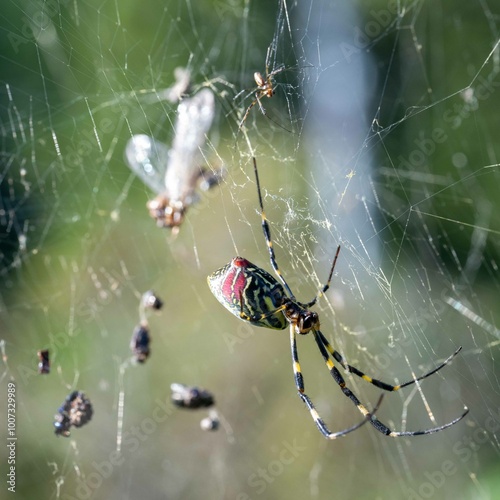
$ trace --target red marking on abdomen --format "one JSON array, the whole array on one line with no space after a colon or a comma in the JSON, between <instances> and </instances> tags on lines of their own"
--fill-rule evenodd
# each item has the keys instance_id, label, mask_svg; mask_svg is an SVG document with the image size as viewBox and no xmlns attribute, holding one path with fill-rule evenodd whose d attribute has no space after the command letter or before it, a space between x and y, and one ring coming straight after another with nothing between
<instances>
[{"instance_id":1,"label":"red marking on abdomen","mask_svg":"<svg viewBox=\"0 0 500 500\"><path fill-rule=\"evenodd\" d=\"M247 259L240 257L236 257L232 259L232 266L237 267L247 267L251 264L250 263Z\"/></svg>"},{"instance_id":2,"label":"red marking on abdomen","mask_svg":"<svg viewBox=\"0 0 500 500\"><path fill-rule=\"evenodd\" d=\"M245 275L241 268L246 266L247 261L244 259L234 258L231 265L221 280L221 293L227 303L232 303L235 297L238 301L243 293L246 283ZM241 266L237 264L241 263Z\"/></svg>"}]
</instances>

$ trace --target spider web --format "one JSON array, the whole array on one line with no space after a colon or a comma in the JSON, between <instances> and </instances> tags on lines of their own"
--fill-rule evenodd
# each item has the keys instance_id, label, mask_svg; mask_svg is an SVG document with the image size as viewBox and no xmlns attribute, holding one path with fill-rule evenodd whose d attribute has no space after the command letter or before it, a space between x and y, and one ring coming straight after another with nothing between
<instances>
[{"instance_id":1,"label":"spider web","mask_svg":"<svg viewBox=\"0 0 500 500\"><path fill-rule=\"evenodd\" d=\"M340 2L335 0L256 2L245 0L123 2L50 0L5 3L1 17L1 112L0 305L2 441L7 444L7 389L12 381L16 387L16 492L27 498L327 498L334 494L348 498L498 498L500 395L496 355L500 338L499 295L498 118L500 77L499 12L493 2ZM205 277L238 254L271 272L261 225L251 157L257 157L264 202L279 266L298 300L309 301L326 279L337 245L342 247L330 290L316 305L325 337L356 367L387 382L404 382L438 365L460 345L463 349L450 366L417 385L386 396L376 416L395 430L418 430L447 423L469 406L470 415L449 430L427 437L387 439L368 424L340 441L327 442L320 434L295 392L287 333L251 327L226 312L211 296ZM177 106L176 68L188 69L193 94L206 86L216 94L215 118L202 152L208 169L227 168L224 183L203 194L189 210L177 236L155 226L144 204L155 195L126 166L123 151L132 134L145 134L172 145ZM350 427L363 418L330 377L310 335L297 339L307 392L333 432ZM222 424L218 433L203 433L198 423L206 414L177 410L169 401L172 382L202 386L214 393ZM92 420L66 438L54 436L52 422L57 409L72 390L83 390L95 408ZM148 314L152 355L142 366L130 363L129 341L140 318L140 296L151 288L166 302L161 312ZM256 96L253 73L272 74L275 96L260 98L239 130L239 123ZM346 375L347 384L370 409L381 391L357 378ZM37 350L50 349L51 374L37 375ZM9 472L7 460L2 461L2 474Z\"/></svg>"}]
</instances>

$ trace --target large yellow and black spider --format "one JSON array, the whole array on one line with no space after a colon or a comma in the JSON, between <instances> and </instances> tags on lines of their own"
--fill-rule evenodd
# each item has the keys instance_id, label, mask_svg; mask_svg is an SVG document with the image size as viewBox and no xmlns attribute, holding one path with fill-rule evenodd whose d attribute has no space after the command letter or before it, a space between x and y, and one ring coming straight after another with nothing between
<instances>
[{"instance_id":1,"label":"large yellow and black spider","mask_svg":"<svg viewBox=\"0 0 500 500\"><path fill-rule=\"evenodd\" d=\"M318 313L310 310L321 296L328 290L340 249L339 245L334 257L327 282L310 302L304 303L298 301L281 273L276 260L272 242L270 229L264 210L256 160L252 158L258 194L263 230L270 257L270 262L279 281L270 274L241 257L236 257L229 263L216 271L208 277L208 283L212 292L219 302L234 315L254 325L281 330L289 326L291 350L295 383L300 397L307 407L320 432L328 439L334 439L347 435L368 421L376 430L389 437L413 436L430 434L441 431L455 424L464 418L469 411L467 406L459 417L443 425L418 431L393 431L378 419L375 414L381 399L371 412L347 386L345 381L333 361L338 362L347 372L352 373L373 385L385 391L396 391L422 380L434 374L448 364L460 352L461 346L442 363L427 373L401 384L394 385L372 378L348 363L342 355L336 351L321 332ZM315 408L312 401L305 392L304 381L299 362L296 340L296 334L303 335L312 333L329 372L344 394L353 402L364 417L364 421L350 428L335 432L331 432Z\"/></svg>"}]
</instances>

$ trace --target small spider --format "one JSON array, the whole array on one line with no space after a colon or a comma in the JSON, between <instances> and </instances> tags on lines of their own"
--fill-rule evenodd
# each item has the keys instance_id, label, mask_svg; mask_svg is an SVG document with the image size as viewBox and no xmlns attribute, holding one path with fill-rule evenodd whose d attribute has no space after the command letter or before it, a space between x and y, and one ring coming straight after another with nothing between
<instances>
[{"instance_id":1,"label":"small spider","mask_svg":"<svg viewBox=\"0 0 500 500\"><path fill-rule=\"evenodd\" d=\"M298 394L307 407L320 432L328 439L334 439L344 436L360 427L364 422L368 422L384 435L392 437L411 436L430 434L446 429L463 419L469 410L466 406L461 416L441 426L415 431L394 431L381 422L374 414L381 400L371 412L366 408L349 388L333 361L337 361L347 372L352 373L373 385L385 391L396 391L429 377L447 365L460 352L461 346L440 365L428 372L402 384L394 385L375 379L365 374L357 368L348 364L343 356L334 349L320 330L320 322L318 314L310 309L329 288L335 266L340 250L339 246L334 257L327 282L310 302L304 303L298 301L282 275L277 263L272 243L270 229L264 210L256 162L254 157L253 161L263 230L270 257L270 261L279 282L270 274L241 257L237 257L208 277L208 283L212 292L219 302L234 315L254 325L281 330L289 326L291 350L295 382ZM331 432L319 415L310 398L305 392L304 380L299 363L296 335L304 335L312 333L324 361L331 375L342 391L355 405L366 419L359 425L337 432Z\"/></svg>"},{"instance_id":2,"label":"small spider","mask_svg":"<svg viewBox=\"0 0 500 500\"><path fill-rule=\"evenodd\" d=\"M252 108L257 104L258 104L261 111L263 115L267 116L265 109L261 102L261 98L266 97L270 98L274 96L274 91L273 76L277 73L282 71L282 67L272 72L268 73L266 68L266 75L265 79L260 72L254 72L254 79L258 87L251 92L255 95L255 98L249 106L246 111L240 123L238 128L241 129Z\"/></svg>"},{"instance_id":3,"label":"small spider","mask_svg":"<svg viewBox=\"0 0 500 500\"><path fill-rule=\"evenodd\" d=\"M265 78L260 72L254 72L254 79L257 87L249 93L246 97L248 97L253 94L255 98L246 110L237 130L241 129L252 108L253 108L257 103L262 114L267 117L266 111L261 102L261 98L266 97L271 98L275 94L274 89L274 77L275 75L284 71L285 67L281 65L269 73L269 65L271 57L271 46L267 49L266 60L266 74ZM242 91L235 96L236 99L245 91Z\"/></svg>"}]
</instances>

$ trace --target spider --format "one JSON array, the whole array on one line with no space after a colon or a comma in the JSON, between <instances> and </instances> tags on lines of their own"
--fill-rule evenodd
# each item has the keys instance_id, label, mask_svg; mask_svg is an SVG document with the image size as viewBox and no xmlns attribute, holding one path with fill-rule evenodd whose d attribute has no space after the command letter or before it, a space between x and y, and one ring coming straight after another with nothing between
<instances>
[{"instance_id":1,"label":"spider","mask_svg":"<svg viewBox=\"0 0 500 500\"><path fill-rule=\"evenodd\" d=\"M238 128L241 129L252 108L258 103L262 114L266 116L266 111L262 104L260 99L264 97L271 98L274 94L274 88L272 77L276 72L268 73L266 69L266 78L259 72L254 72L254 79L257 85L256 89L251 92L255 94L255 98L252 102L248 107L240 123Z\"/></svg>"},{"instance_id":2,"label":"spider","mask_svg":"<svg viewBox=\"0 0 500 500\"><path fill-rule=\"evenodd\" d=\"M460 352L461 346L439 366L402 384L394 385L372 378L357 368L347 363L344 357L333 348L321 331L318 313L310 309L329 288L340 250L340 245L335 254L326 284L322 287L311 301L304 303L298 301L280 271L274 252L269 224L265 215L256 161L253 157L253 164L257 188L263 231L270 257L270 262L279 281L267 272L241 257L237 257L208 277L208 283L212 292L219 302L234 315L254 325L281 330L289 326L291 350L295 383L300 398L304 402L321 434L328 439L334 439L345 436L368 421L378 431L387 436L392 437L426 435L441 431L455 424L464 418L469 411L466 406L461 416L441 426L415 431L398 431L392 430L374 416L381 398L371 413L347 386L345 381L333 361L338 362L346 372L352 373L373 385L385 391L396 391L429 377L443 368ZM303 335L312 334L329 372L342 391L354 404L364 417L364 421L356 426L336 432L331 432L317 411L311 399L305 392L304 378L300 367L296 339L296 334Z\"/></svg>"},{"instance_id":3,"label":"spider","mask_svg":"<svg viewBox=\"0 0 500 500\"><path fill-rule=\"evenodd\" d=\"M255 94L255 98L246 110L237 130L241 129L252 108L253 108L257 103L262 114L267 117L266 111L261 102L261 98L266 97L271 98L275 94L274 89L274 81L273 77L277 74L282 72L285 69L283 65L270 72L268 63L270 56L269 47L266 59L266 74L265 78L259 71L254 73L254 79L257 86L249 95ZM235 100L242 93L241 92L235 96Z\"/></svg>"}]
</instances>

